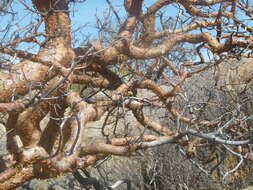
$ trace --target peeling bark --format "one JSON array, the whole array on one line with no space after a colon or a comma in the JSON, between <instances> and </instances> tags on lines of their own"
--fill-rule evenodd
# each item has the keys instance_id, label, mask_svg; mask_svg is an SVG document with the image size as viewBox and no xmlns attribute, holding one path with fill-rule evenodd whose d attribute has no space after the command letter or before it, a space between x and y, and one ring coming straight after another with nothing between
<instances>
[{"instance_id":1,"label":"peeling bark","mask_svg":"<svg viewBox=\"0 0 253 190\"><path fill-rule=\"evenodd\" d=\"M244 121L250 118L246 115L242 118L238 115L238 110L228 111L220 105L220 110L226 111L226 116L221 115L214 119L205 118L201 113L206 107L219 104L205 99L195 102L190 99L199 93L188 95L183 85L195 75L200 74L205 75L205 69L218 66L224 57L233 55L242 56L240 51L245 50L249 51L253 49L252 30L237 14L239 10L246 13L252 21L252 15L243 2L218 0L182 0L174 1L158 0L146 9L142 0L124 0L124 6L127 16L117 31L113 33L111 42L106 41L92 42L73 49L71 45L72 41L72 35L69 11L69 0L31 0L41 18L31 35L25 36L11 41L0 47L0 53L20 58L22 60L0 74L0 112L7 115L6 130L8 155L0 157L0 189L13 189L34 178L40 178L44 179L58 176L64 173L90 166L110 155L127 156L135 156L138 150L150 148L166 144L176 144L186 149L181 149L190 159L198 156L198 149L204 145L211 146L224 147L230 152L227 159L233 164L223 164L230 169L223 177L240 167L233 156L241 158L239 164L246 158L249 162L253 160L249 150L242 146L252 143L249 125ZM118 135L112 134L104 135L103 142L83 144L84 132L89 122L101 120L104 114L107 114L102 130L107 126L107 122L114 126L114 133L120 120L127 117L128 111L132 112L134 117L142 127L141 133L130 137L128 133ZM178 21L173 28L167 28L159 30L158 23L163 8L172 5L179 6L184 15L177 16ZM145 114L144 106L149 106L152 112L153 107L166 110L174 123L168 126L156 120L151 119L152 115ZM34 42L41 35L46 38L37 53L31 53L21 50L15 49L15 44L30 40ZM180 54L185 43L199 46L196 51L200 59L200 63ZM238 70L240 77L232 80L239 84L243 78L244 84L239 87L250 87L250 77L243 75L244 68ZM79 84L81 88L93 87L92 92L75 92L73 85ZM207 56L202 56L202 48L213 54L214 61L209 62L205 60ZM40 123L46 117L50 117L45 129L41 129ZM241 146L238 154L224 145L235 146ZM36 32L43 20L45 27L45 32L40 33ZM146 90L151 97L145 95L139 96L140 90ZM124 121L124 130L128 132L128 121ZM217 90L218 79L212 89ZM21 139L22 145L18 144L17 137ZM227 89L236 90L228 84ZM246 70L250 67L252 63L248 62ZM212 9L220 5L220 10ZM234 27L228 27L233 21ZM231 121L227 121L226 117L231 117ZM149 135L153 131L157 135ZM135 131L137 126L131 126ZM216 30L217 36L213 35ZM210 80L206 75L206 80Z\"/></svg>"}]
</instances>

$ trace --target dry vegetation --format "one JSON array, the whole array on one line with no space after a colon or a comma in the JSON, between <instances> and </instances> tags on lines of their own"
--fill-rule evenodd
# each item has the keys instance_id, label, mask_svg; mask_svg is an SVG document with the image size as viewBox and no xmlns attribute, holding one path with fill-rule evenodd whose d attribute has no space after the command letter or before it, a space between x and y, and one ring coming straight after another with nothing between
<instances>
[{"instance_id":1,"label":"dry vegetation","mask_svg":"<svg viewBox=\"0 0 253 190\"><path fill-rule=\"evenodd\" d=\"M14 189L33 179L45 179L57 177L70 171L82 185L92 185L97 189L109 188L114 189L122 182L129 184L135 189L197 189L239 189L246 185L252 171L253 156L252 151L252 85L253 59L251 55L253 46L252 36L253 6L249 0L155 0L150 6L148 1L138 0L126 0L120 4L123 12L119 13L114 1L105 0L109 8L103 18L97 17L98 38L95 40L86 36L85 27L73 30L70 14L83 2L76 0L2 0L0 4L0 15L3 21L0 36L0 104L1 122L6 130L4 135L7 139L6 148L8 152L0 156L0 189ZM106 170L99 173L102 180L94 179L86 170L98 165ZM30 18L20 19L18 12L23 10L15 10L15 3L19 3ZM125 173L126 179L112 185L116 181L115 176L120 172ZM96 132L87 126L92 122L98 122ZM112 168L113 164L118 164L119 168ZM118 160L118 156L126 158ZM88 18L83 18L85 24ZM172 9L175 13L171 16Z\"/></svg>"}]
</instances>

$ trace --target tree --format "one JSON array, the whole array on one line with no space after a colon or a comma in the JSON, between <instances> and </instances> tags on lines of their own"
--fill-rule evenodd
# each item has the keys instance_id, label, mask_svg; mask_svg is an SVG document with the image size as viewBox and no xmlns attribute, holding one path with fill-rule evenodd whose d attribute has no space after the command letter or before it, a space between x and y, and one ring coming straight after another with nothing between
<instances>
[{"instance_id":1,"label":"tree","mask_svg":"<svg viewBox=\"0 0 253 190\"><path fill-rule=\"evenodd\" d=\"M7 119L4 123L6 130L8 154L1 157L0 168L0 189L9 189L17 187L34 178L51 178L72 170L78 179L78 169L84 169L111 155L132 157L136 155L139 151L165 144L177 144L181 152L194 163L205 173L222 179L225 184L228 175L238 177L238 172L243 172L243 179L251 169L245 170L246 164L253 159L250 147L252 143L251 126L251 113L246 105L251 97L239 99L245 90L233 90L233 98L227 98L231 89L225 85L244 87L241 83L250 83L251 77L240 79L244 75L250 75L249 69L241 69L237 72L230 72L235 79L226 81L238 81L234 84L228 84L225 80L226 70L224 64L229 65L231 61L225 62L225 60L239 59L252 51L252 8L247 0L180 0L174 1L158 0L144 10L144 0L124 0L124 6L127 16L123 21L109 0L107 1L118 23L118 29L116 33L111 30L108 19L100 27L100 40L84 43L74 49L71 28L69 5L78 1L58 0L32 0L33 8L27 1L19 0L27 9L40 17L22 28L18 28L9 35L9 26L3 30L0 51L3 55L0 77L0 111ZM105 118L101 131L104 136L99 142L90 144L84 143L84 131L87 123ZM1 16L10 19L8 26L17 19L11 5L16 1L1 1ZM146 113L146 108L166 110L171 123L163 124ZM132 135L129 131L127 112L131 112L137 123L143 126L139 134L136 129ZM115 127L109 135L104 131L110 119ZM172 18L165 9L172 6L179 12ZM35 48L31 51L22 49L22 43L35 44ZM117 123L123 120L125 124L121 133L117 134ZM41 130L40 123L45 117L50 117L45 129ZM186 56L181 53L187 51L187 48L191 50ZM18 143L17 136L21 139L22 145ZM238 64L240 68L244 68L243 64Z\"/></svg>"}]
</instances>

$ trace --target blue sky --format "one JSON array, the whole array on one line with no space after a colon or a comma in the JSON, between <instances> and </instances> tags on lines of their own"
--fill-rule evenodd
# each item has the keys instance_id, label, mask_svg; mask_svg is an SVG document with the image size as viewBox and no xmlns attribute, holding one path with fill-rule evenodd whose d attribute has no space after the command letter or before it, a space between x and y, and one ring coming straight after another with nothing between
<instances>
[{"instance_id":1,"label":"blue sky","mask_svg":"<svg viewBox=\"0 0 253 190\"><path fill-rule=\"evenodd\" d=\"M87 36L94 38L98 36L98 32L95 27L96 23L96 15L102 19L104 13L108 13L109 7L105 0L87 0L82 3L71 3L70 7L71 13L71 20L73 31L78 28L85 25L82 29L75 33L73 35L80 44L83 39ZM4 30L3 32L0 31L0 40L4 35L5 37L4 41L8 41L9 38L15 30L18 34L22 30L24 26L27 26L31 21L36 23L39 18L38 14L31 14L27 9L21 2L23 2L27 4L29 8L33 7L31 1L32 0L14 0L12 5L12 9L16 16L12 22L10 16L6 16L0 17L0 30L10 27L10 31L7 35ZM125 17L126 13L123 6L124 0L111 0L115 9L119 15ZM144 2L143 11L157 0L145 0ZM176 9L172 7L168 14L177 14ZM27 47L31 44L27 44L25 45L19 45L22 46ZM43 31L44 27L42 24L41 31ZM27 29L27 31L29 27L28 25Z\"/></svg>"},{"instance_id":2,"label":"blue sky","mask_svg":"<svg viewBox=\"0 0 253 190\"><path fill-rule=\"evenodd\" d=\"M84 25L86 26L81 30L80 35L78 32L77 34L80 38L84 35L90 35L94 37L98 35L97 29L95 28L96 20L96 14L98 17L102 17L104 12L108 12L109 7L105 0L87 0L83 3L71 4L70 8L72 12L71 13L72 27L74 30ZM28 4L29 7L33 7L32 6L31 0L14 0L13 6L13 10L17 15L14 21L9 26L8 24L11 19L12 18L8 16L4 17L0 17L0 31L0 39L5 35L6 35L5 39L8 40L8 36L9 36L14 32L12 31L23 29L23 27L27 25L30 21L34 21L39 18L36 14L30 14L26 9L20 2L22 1ZM123 6L124 0L110 0L113 4L115 9L120 16L125 16L125 12ZM177 15L177 9L170 5L169 8L166 12L166 15L171 16ZM143 8L145 12L145 9L157 0L145 0ZM11 29L8 35L1 31L5 29L6 27L10 27ZM43 31L43 26L42 29Z\"/></svg>"},{"instance_id":3,"label":"blue sky","mask_svg":"<svg viewBox=\"0 0 253 190\"><path fill-rule=\"evenodd\" d=\"M84 40L87 36L92 40L98 36L98 31L95 27L96 23L96 15L101 18L103 17L103 14L108 13L109 7L105 0L87 0L82 3L70 4L70 12L73 35L73 42L75 47L80 45ZM13 11L16 15L14 20L12 22L10 16L1 16L0 23L0 40L7 42L9 41L9 37L16 31L16 33L22 33L18 34L22 36L26 33L19 32L24 30L23 26L27 26L25 31L29 31L29 24L32 20L35 24L40 17L36 14L32 14L27 9L21 2L25 2L29 8L33 7L31 1L32 0L14 0L12 5ZM123 6L124 0L109 0L113 3L114 9L118 12L119 16L126 17L126 13ZM23 43L16 47L23 50L27 50L34 53L38 51L39 47L32 43ZM166 16L170 16L175 17L178 13L178 9L172 6L168 6L166 10ZM152 4L157 0L145 0L144 2L143 9L144 11ZM83 25L84 27L79 30L75 33L74 31ZM10 30L7 34L5 28L10 28ZM45 30L43 24L41 27L41 31ZM206 57L207 53L203 52L204 56ZM208 32L214 33L209 30ZM121 21L125 21L122 18ZM252 4L253 0L250 1ZM217 5L217 10L219 8ZM115 19L115 24L117 23ZM195 32L200 32L196 30ZM239 18L241 17L239 14Z\"/></svg>"},{"instance_id":4,"label":"blue sky","mask_svg":"<svg viewBox=\"0 0 253 190\"><path fill-rule=\"evenodd\" d=\"M82 28L82 29L72 35L75 37L73 41L77 42L75 46L77 46L82 43L86 36L88 36L92 39L98 37L98 32L95 27L96 23L96 15L102 19L104 13L108 13L109 7L105 0L87 0L82 3L71 3L70 10L71 19L72 27L73 31L82 26L86 26ZM27 3L28 7L33 7L31 1L32 0L15 0L12 6L14 11L17 15L11 25L7 25L11 19L9 16L5 17L0 17L0 39L6 36L4 41L8 41L8 37L16 30L20 31L25 26L31 21L35 22L40 17L35 14L30 14L26 7L20 3L22 1ZM113 4L115 9L120 16L125 17L126 13L123 6L124 0L110 0ZM174 16L178 14L178 10L172 6L168 6L168 8L166 11L166 16ZM18 48L31 48L31 51L38 51L38 46L37 48L31 47L31 43L21 44ZM157 0L144 0L143 11ZM7 27L11 27L10 33L6 34L1 31ZM42 26L41 31L45 28ZM27 30L30 29L28 25ZM117 23L115 19L115 24Z\"/></svg>"},{"instance_id":5,"label":"blue sky","mask_svg":"<svg viewBox=\"0 0 253 190\"><path fill-rule=\"evenodd\" d=\"M91 33L90 34L95 36L97 35L97 31L94 26L96 21L96 14L97 16L102 17L105 12L108 13L109 7L109 6L106 2L106 0L87 0L83 3L80 3L75 6L77 7L74 7L74 13L75 14L71 13L71 17L72 23L73 28L76 28L83 24L87 24L87 25L84 29L87 33ZM113 4L114 8L119 15L120 16L125 17L126 13L123 6L124 0L110 0ZM144 0L143 10L145 11L146 8L153 4L156 0L146 0L145 2ZM172 7L171 6L172 9L167 13L172 14L177 14L176 9ZM73 6L71 6L71 7L73 11ZM123 20L122 18L121 21Z\"/></svg>"},{"instance_id":6,"label":"blue sky","mask_svg":"<svg viewBox=\"0 0 253 190\"><path fill-rule=\"evenodd\" d=\"M87 24L87 27L85 27L85 30L94 34L95 30L96 31L94 27L96 20L96 13L98 16L102 16L104 11L108 10L109 6L107 4L105 0L87 0L83 3L81 3L74 5L72 3L71 10L73 10L75 11L71 13L71 18L72 26L75 28L79 27L80 25ZM116 7L115 8L118 12L121 8L122 11L122 8Z\"/></svg>"},{"instance_id":7,"label":"blue sky","mask_svg":"<svg viewBox=\"0 0 253 190\"><path fill-rule=\"evenodd\" d=\"M96 21L96 16L101 17L106 13L104 12L108 12L109 7L105 0L87 0L83 3L76 4L72 4L69 8L75 11L71 12L71 18L72 28L75 29L81 26L85 25L85 26L81 32L85 35L91 35L95 38L98 34L96 27L95 29ZM114 7L117 12L122 15L125 13L122 5L123 1L111 1L114 3ZM79 33L78 31L77 34Z\"/></svg>"},{"instance_id":8,"label":"blue sky","mask_svg":"<svg viewBox=\"0 0 253 190\"><path fill-rule=\"evenodd\" d=\"M105 0L87 0L83 3L79 3L75 4L71 3L70 9L71 11L71 19L72 29L76 29L84 25L86 26L82 30L81 35L97 36L97 31L95 28L96 19L95 15L102 17L104 11L108 10L109 6L107 4ZM32 0L14 0L11 12L15 13L14 21L10 15L0 17L0 38L4 41L9 41L9 37L13 34L14 30L17 33L23 30L23 27L28 25L32 20L35 24L39 17L37 14L30 14L31 12L27 10L27 8L20 2L22 1L28 5L28 7L33 7L31 1ZM122 5L123 1L111 1L114 2L115 8L118 12L124 12ZM10 28L8 33L3 29ZM43 31L44 27L42 24L41 31ZM25 47L29 46L31 44L26 44ZM83 36L79 36L80 40Z\"/></svg>"}]
</instances>

